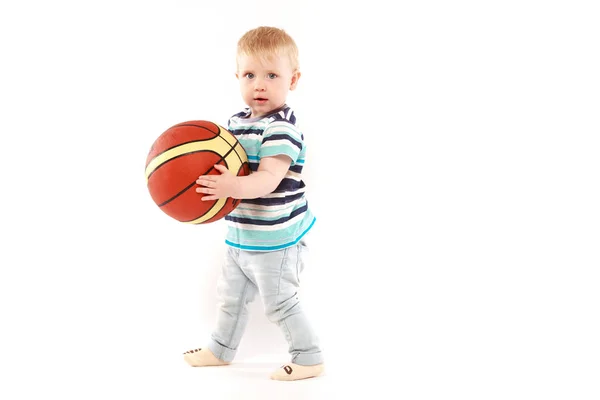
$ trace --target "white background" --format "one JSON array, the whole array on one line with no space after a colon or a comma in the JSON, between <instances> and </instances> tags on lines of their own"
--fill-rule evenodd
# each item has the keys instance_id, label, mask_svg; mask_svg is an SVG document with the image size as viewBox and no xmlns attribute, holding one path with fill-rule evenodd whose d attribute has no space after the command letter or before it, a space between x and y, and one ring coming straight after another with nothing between
<instances>
[{"instance_id":1,"label":"white background","mask_svg":"<svg viewBox=\"0 0 600 400\"><path fill-rule=\"evenodd\" d=\"M203 398L205 388L218 392L201 374L183 375L181 352L206 345L216 314L215 284L224 250L224 223L188 227L165 216L151 200L144 182L145 157L153 141L168 127L187 120L204 119L222 124L243 106L235 78L235 44L244 31L265 24L287 29L300 47L302 75L298 89L287 99L297 112L309 144L306 178L310 203L319 220L310 236L311 260L303 277L302 299L323 341L331 377L327 396L383 389L375 398L440 399L599 399L600 275L599 115L600 103L599 16L591 1L415 2L383 2L193 1L7 2L0 6L0 89L1 153L0 391L2 399L57 398ZM287 362L286 345L277 328L267 321L257 300L237 360Z\"/></svg>"}]
</instances>

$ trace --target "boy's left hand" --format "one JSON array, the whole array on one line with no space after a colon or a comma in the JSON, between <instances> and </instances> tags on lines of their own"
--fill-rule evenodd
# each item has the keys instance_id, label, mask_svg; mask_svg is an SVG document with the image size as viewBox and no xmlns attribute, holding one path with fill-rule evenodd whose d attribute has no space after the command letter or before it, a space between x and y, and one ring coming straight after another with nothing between
<instances>
[{"instance_id":1,"label":"boy's left hand","mask_svg":"<svg viewBox=\"0 0 600 400\"><path fill-rule=\"evenodd\" d=\"M207 194L207 196L203 196L200 200L205 201L216 200L220 198L233 197L234 199L238 186L238 182L237 177L232 174L227 168L221 165L214 165L215 169L219 171L222 175L201 175L195 182L202 187L197 187L195 192Z\"/></svg>"}]
</instances>

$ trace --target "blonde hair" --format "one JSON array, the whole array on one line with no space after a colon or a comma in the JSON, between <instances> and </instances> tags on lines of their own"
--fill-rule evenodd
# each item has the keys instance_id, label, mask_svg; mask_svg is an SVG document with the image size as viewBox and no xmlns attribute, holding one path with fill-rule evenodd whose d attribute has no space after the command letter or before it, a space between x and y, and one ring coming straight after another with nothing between
<instances>
[{"instance_id":1,"label":"blonde hair","mask_svg":"<svg viewBox=\"0 0 600 400\"><path fill-rule=\"evenodd\" d=\"M273 56L281 55L285 55L289 57L291 67L293 71L299 70L299 54L296 44L289 34L281 29L273 27L261 26L245 33L239 40L237 46L237 55L246 55L259 57L263 59L267 59Z\"/></svg>"}]
</instances>

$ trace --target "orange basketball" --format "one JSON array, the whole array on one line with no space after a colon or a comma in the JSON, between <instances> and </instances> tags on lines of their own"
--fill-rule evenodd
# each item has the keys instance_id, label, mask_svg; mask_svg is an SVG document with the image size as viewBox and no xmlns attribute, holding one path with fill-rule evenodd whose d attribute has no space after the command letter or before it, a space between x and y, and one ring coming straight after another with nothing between
<instances>
[{"instance_id":1,"label":"orange basketball","mask_svg":"<svg viewBox=\"0 0 600 400\"><path fill-rule=\"evenodd\" d=\"M161 134L154 142L147 157L145 172L148 189L153 200L164 213L181 222L193 224L209 223L223 218L238 206L239 200L231 198L223 198L211 201L202 201L203 194L196 192L197 185L196 180L201 175L221 174L213 167L216 163L228 168L230 172L238 176L245 176L251 173L246 153L241 145L231 133L222 127L210 121L195 120L174 125Z\"/></svg>"}]
</instances>

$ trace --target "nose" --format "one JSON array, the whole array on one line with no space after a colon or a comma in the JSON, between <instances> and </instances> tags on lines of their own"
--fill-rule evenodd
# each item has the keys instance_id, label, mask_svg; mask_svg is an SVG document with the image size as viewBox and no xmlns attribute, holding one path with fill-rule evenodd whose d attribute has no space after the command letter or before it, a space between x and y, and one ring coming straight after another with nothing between
<instances>
[{"instance_id":1,"label":"nose","mask_svg":"<svg viewBox=\"0 0 600 400\"><path fill-rule=\"evenodd\" d=\"M256 77L254 83L254 90L257 91L265 91L265 89L264 80L260 78Z\"/></svg>"}]
</instances>

